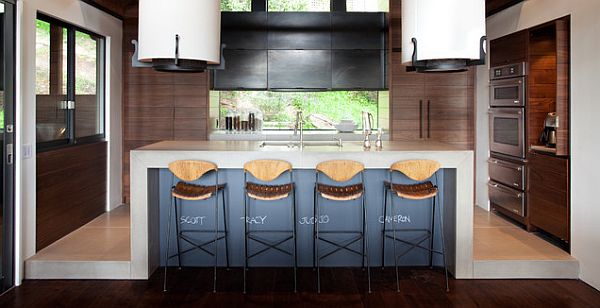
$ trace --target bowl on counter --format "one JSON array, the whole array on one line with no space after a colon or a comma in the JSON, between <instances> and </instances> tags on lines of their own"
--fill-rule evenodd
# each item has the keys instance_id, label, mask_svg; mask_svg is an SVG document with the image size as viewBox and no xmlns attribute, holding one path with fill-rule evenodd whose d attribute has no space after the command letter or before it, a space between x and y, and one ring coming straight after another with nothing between
<instances>
[{"instance_id":1,"label":"bowl on counter","mask_svg":"<svg viewBox=\"0 0 600 308\"><path fill-rule=\"evenodd\" d=\"M357 127L356 123L354 121L350 120L341 120L338 124L334 125L337 130L342 133L345 133L354 132L354 131Z\"/></svg>"}]
</instances>

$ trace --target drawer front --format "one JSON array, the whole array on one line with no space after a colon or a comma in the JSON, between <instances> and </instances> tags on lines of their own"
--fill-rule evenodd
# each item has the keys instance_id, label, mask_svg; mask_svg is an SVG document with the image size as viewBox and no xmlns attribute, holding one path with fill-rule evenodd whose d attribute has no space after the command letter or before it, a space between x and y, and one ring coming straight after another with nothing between
<instances>
[{"instance_id":1,"label":"drawer front","mask_svg":"<svg viewBox=\"0 0 600 308\"><path fill-rule=\"evenodd\" d=\"M491 179L495 181L516 189L525 190L525 165L509 162L494 158L490 158L488 161L489 169L489 175Z\"/></svg>"},{"instance_id":2,"label":"drawer front","mask_svg":"<svg viewBox=\"0 0 600 308\"><path fill-rule=\"evenodd\" d=\"M519 191L495 182L491 180L488 184L489 188L489 194L490 202L495 205L503 208L509 211L522 217L525 217L525 194Z\"/></svg>"}]
</instances>

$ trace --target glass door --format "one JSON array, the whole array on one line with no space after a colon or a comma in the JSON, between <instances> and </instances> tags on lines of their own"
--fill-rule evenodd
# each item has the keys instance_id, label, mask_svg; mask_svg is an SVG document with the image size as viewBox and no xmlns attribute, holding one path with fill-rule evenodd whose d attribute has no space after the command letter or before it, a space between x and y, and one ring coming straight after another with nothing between
<instances>
[{"instance_id":1,"label":"glass door","mask_svg":"<svg viewBox=\"0 0 600 308\"><path fill-rule=\"evenodd\" d=\"M2 47L0 51L0 135L2 146L0 150L3 161L0 165L2 172L0 187L0 230L0 283L0 293L11 287L14 280L14 236L14 168L14 151L13 147L14 139L14 81L15 77L14 66L14 38L15 34L14 27L15 22L13 1L5 0L0 0L0 43Z\"/></svg>"}]
</instances>

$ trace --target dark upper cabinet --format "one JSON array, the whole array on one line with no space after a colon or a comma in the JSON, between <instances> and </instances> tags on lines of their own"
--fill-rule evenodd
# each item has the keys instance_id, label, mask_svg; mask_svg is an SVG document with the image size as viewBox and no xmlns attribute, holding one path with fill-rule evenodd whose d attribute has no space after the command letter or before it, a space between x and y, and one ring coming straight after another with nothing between
<instances>
[{"instance_id":1,"label":"dark upper cabinet","mask_svg":"<svg viewBox=\"0 0 600 308\"><path fill-rule=\"evenodd\" d=\"M386 44L387 26L385 13L377 13L335 12L331 14L332 22L332 49L386 49Z\"/></svg>"},{"instance_id":2,"label":"dark upper cabinet","mask_svg":"<svg viewBox=\"0 0 600 308\"><path fill-rule=\"evenodd\" d=\"M213 74L213 89L218 90L245 89L249 89L258 90L267 88L267 50L224 50L224 56L226 60L224 70L215 70Z\"/></svg>"},{"instance_id":3,"label":"dark upper cabinet","mask_svg":"<svg viewBox=\"0 0 600 308\"><path fill-rule=\"evenodd\" d=\"M276 89L286 90L303 89L330 89L341 90L360 89L380 90L386 88L386 66L387 18L386 13L326 12L222 12L221 19L222 28L221 35L222 43L227 44L224 51L225 69L214 71L213 76L212 88L216 90L227 90L244 89L253 90Z\"/></svg>"},{"instance_id":4,"label":"dark upper cabinet","mask_svg":"<svg viewBox=\"0 0 600 308\"><path fill-rule=\"evenodd\" d=\"M331 20L330 13L298 12L280 12L276 13L269 13L268 22L268 49L285 49L289 50L298 49L330 49L331 45Z\"/></svg>"},{"instance_id":5,"label":"dark upper cabinet","mask_svg":"<svg viewBox=\"0 0 600 308\"><path fill-rule=\"evenodd\" d=\"M271 89L327 89L331 88L332 81L331 64L331 51L327 50L270 50L268 53L268 87Z\"/></svg>"},{"instance_id":6,"label":"dark upper cabinet","mask_svg":"<svg viewBox=\"0 0 600 308\"><path fill-rule=\"evenodd\" d=\"M385 54L385 50L334 50L332 53L332 87L336 89L386 89L385 80L386 73L384 70Z\"/></svg>"},{"instance_id":7,"label":"dark upper cabinet","mask_svg":"<svg viewBox=\"0 0 600 308\"><path fill-rule=\"evenodd\" d=\"M267 49L267 12L221 12L221 28L222 26L221 37L222 43L225 44L227 49Z\"/></svg>"},{"instance_id":8,"label":"dark upper cabinet","mask_svg":"<svg viewBox=\"0 0 600 308\"><path fill-rule=\"evenodd\" d=\"M502 65L528 61L527 60L528 54L528 48L529 34L528 30L524 30L490 41L490 64L492 67Z\"/></svg>"}]
</instances>

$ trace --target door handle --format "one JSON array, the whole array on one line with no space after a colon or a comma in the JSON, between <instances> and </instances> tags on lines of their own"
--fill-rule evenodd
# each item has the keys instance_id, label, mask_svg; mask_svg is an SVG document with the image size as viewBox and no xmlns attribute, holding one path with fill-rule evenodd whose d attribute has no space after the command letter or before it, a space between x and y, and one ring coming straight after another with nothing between
<instances>
[{"instance_id":1,"label":"door handle","mask_svg":"<svg viewBox=\"0 0 600 308\"><path fill-rule=\"evenodd\" d=\"M6 161L7 165L12 165L14 161L13 146L13 144L7 144L6 149Z\"/></svg>"},{"instance_id":2,"label":"door handle","mask_svg":"<svg viewBox=\"0 0 600 308\"><path fill-rule=\"evenodd\" d=\"M419 114L420 112L419 118L420 116L419 123L419 138L423 139L423 101L421 100L419 100Z\"/></svg>"},{"instance_id":3,"label":"door handle","mask_svg":"<svg viewBox=\"0 0 600 308\"><path fill-rule=\"evenodd\" d=\"M427 102L427 138L430 138L430 109L431 103L429 99Z\"/></svg>"}]
</instances>

